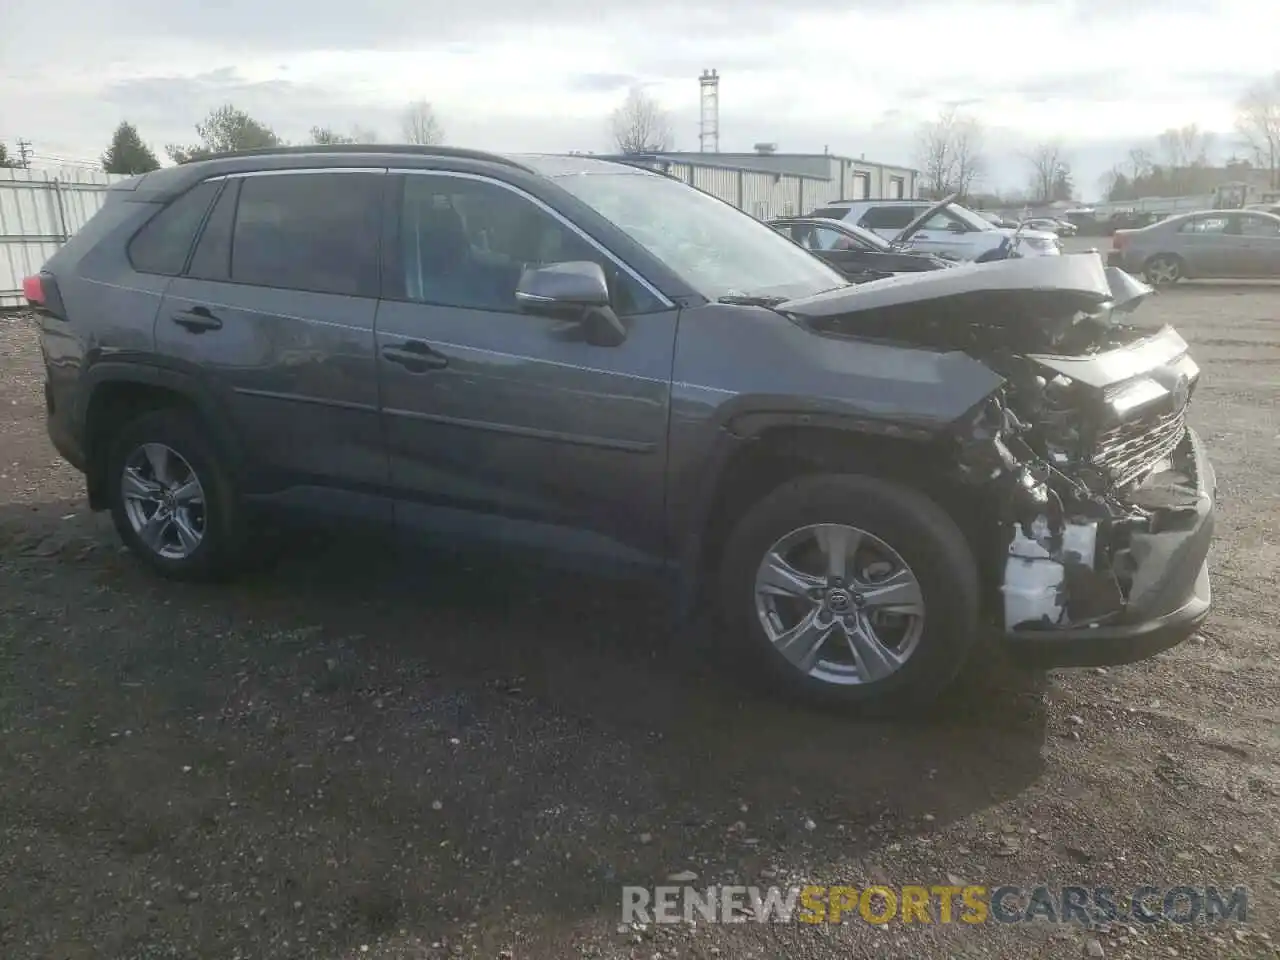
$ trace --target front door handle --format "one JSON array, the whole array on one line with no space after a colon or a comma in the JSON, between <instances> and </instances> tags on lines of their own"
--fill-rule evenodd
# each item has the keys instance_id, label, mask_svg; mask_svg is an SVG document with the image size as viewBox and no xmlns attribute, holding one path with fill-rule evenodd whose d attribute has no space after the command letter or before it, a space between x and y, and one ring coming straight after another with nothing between
<instances>
[{"instance_id":1,"label":"front door handle","mask_svg":"<svg viewBox=\"0 0 1280 960\"><path fill-rule=\"evenodd\" d=\"M430 370L445 368L448 364L448 358L434 350L423 341L409 341L402 344L383 347L381 353L385 359L403 366L411 372L420 373Z\"/></svg>"},{"instance_id":2,"label":"front door handle","mask_svg":"<svg viewBox=\"0 0 1280 960\"><path fill-rule=\"evenodd\" d=\"M207 308L197 306L191 309L174 314L171 319L175 323L193 333L202 333L209 330L217 330L222 328L222 321L211 313Z\"/></svg>"}]
</instances>

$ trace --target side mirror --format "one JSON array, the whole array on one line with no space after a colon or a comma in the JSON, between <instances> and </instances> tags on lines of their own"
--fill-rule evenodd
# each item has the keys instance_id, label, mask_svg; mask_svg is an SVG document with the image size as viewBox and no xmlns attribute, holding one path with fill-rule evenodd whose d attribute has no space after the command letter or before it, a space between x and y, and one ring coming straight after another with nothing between
<instances>
[{"instance_id":1,"label":"side mirror","mask_svg":"<svg viewBox=\"0 0 1280 960\"><path fill-rule=\"evenodd\" d=\"M617 346L626 339L626 329L611 308L611 299L607 279L599 264L589 261L568 261L524 269L516 288L515 297L521 309L528 313L574 320L583 325L588 343L601 346Z\"/></svg>"},{"instance_id":2,"label":"side mirror","mask_svg":"<svg viewBox=\"0 0 1280 960\"><path fill-rule=\"evenodd\" d=\"M969 231L966 225L957 221L950 221L947 227L947 231L951 233L961 234Z\"/></svg>"}]
</instances>

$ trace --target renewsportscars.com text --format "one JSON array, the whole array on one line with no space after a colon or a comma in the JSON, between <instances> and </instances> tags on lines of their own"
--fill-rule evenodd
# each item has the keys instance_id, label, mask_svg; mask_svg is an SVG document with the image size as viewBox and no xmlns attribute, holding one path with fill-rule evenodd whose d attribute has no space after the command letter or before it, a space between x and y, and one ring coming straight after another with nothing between
<instances>
[{"instance_id":1,"label":"renewsportscars.com text","mask_svg":"<svg viewBox=\"0 0 1280 960\"><path fill-rule=\"evenodd\" d=\"M872 923L966 924L1043 922L1091 924L1106 922L1185 923L1248 920L1248 890L1242 886L1221 890L1214 886L1142 886L1123 892L1107 886L1030 887L939 884L935 885L872 886L814 885L788 887L716 886L697 888L687 886L623 887L622 921L629 924L713 922L728 923Z\"/></svg>"}]
</instances>

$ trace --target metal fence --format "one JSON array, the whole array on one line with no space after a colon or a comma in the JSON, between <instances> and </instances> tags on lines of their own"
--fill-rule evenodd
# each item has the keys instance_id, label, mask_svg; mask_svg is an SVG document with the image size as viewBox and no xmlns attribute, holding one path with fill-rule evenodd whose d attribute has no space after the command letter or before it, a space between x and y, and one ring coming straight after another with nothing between
<instances>
[{"instance_id":1,"label":"metal fence","mask_svg":"<svg viewBox=\"0 0 1280 960\"><path fill-rule=\"evenodd\" d=\"M23 278L37 272L56 250L102 206L109 184L125 177L86 170L58 171L0 168L0 309L23 304L21 287Z\"/></svg>"}]
</instances>

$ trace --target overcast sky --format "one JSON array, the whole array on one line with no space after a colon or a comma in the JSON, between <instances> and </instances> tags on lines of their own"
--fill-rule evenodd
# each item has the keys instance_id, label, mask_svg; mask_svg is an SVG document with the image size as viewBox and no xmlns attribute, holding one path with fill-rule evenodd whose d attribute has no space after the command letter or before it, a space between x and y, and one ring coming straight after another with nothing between
<instances>
[{"instance_id":1,"label":"overcast sky","mask_svg":"<svg viewBox=\"0 0 1280 960\"><path fill-rule=\"evenodd\" d=\"M31 140L38 155L79 159L99 156L117 122L127 117L160 155L166 143L194 141L193 124L212 108L230 100L289 139L303 139L312 125L371 128L394 140L403 104L421 97L434 103L450 144L511 151L610 150L607 117L632 84L641 84L673 114L677 148L697 149L698 73L715 66L721 79L721 150L749 150L757 141L776 141L783 152L831 152L913 165L918 125L950 102L984 121L993 187L1023 186L1027 176L1020 152L1042 138L1063 138L1086 197L1096 192L1097 179L1133 145L1169 126L1194 122L1219 133L1219 153L1232 151L1233 102L1249 83L1277 68L1280 3L1257 0L806 0L701 0L697 4L664 0L486 0L361 0L7 0L0 38L0 136L13 151L16 138Z\"/></svg>"}]
</instances>

